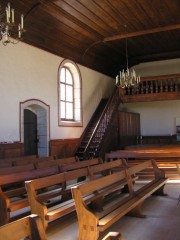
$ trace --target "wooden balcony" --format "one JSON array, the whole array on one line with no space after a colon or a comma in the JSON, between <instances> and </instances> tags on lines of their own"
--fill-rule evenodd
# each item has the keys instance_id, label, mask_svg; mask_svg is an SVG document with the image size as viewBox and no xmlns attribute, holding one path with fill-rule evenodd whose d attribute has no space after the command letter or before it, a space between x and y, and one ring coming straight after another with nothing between
<instances>
[{"instance_id":1,"label":"wooden balcony","mask_svg":"<svg viewBox=\"0 0 180 240\"><path fill-rule=\"evenodd\" d=\"M172 75L152 77L141 78L141 81L139 85L128 88L119 88L119 95L123 103L140 102L162 101L165 100L179 100L180 98L180 74L175 74L177 75Z\"/></svg>"}]
</instances>

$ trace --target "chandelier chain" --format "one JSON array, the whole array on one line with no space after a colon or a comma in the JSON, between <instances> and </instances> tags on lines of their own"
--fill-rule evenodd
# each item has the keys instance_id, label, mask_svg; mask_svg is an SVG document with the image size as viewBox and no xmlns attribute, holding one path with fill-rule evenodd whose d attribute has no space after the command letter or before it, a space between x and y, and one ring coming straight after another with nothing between
<instances>
[{"instance_id":1,"label":"chandelier chain","mask_svg":"<svg viewBox=\"0 0 180 240\"><path fill-rule=\"evenodd\" d=\"M126 70L123 69L123 70L119 72L119 73L116 77L116 84L117 86L122 88L136 86L140 83L140 76L136 76L136 73L134 69L132 69L132 72L129 68L128 53L128 47L127 38L126 36L125 43L125 49L126 65ZM125 30L127 30L127 26L125 24ZM124 32L127 33L127 31Z\"/></svg>"}]
</instances>

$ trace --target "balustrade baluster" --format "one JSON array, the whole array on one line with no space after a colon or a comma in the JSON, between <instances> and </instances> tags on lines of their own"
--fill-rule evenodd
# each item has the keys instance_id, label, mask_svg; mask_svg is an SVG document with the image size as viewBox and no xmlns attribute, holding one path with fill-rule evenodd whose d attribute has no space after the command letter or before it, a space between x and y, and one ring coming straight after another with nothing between
<instances>
[{"instance_id":1,"label":"balustrade baluster","mask_svg":"<svg viewBox=\"0 0 180 240\"><path fill-rule=\"evenodd\" d=\"M170 79L170 92L173 92L173 79Z\"/></svg>"},{"instance_id":2,"label":"balustrade baluster","mask_svg":"<svg viewBox=\"0 0 180 240\"><path fill-rule=\"evenodd\" d=\"M175 79L175 90L177 93L178 89L178 79Z\"/></svg>"},{"instance_id":3,"label":"balustrade baluster","mask_svg":"<svg viewBox=\"0 0 180 240\"><path fill-rule=\"evenodd\" d=\"M150 93L153 93L153 81L151 79L150 84Z\"/></svg>"},{"instance_id":4,"label":"balustrade baluster","mask_svg":"<svg viewBox=\"0 0 180 240\"><path fill-rule=\"evenodd\" d=\"M165 80L165 92L168 92L168 80Z\"/></svg>"},{"instance_id":5,"label":"balustrade baluster","mask_svg":"<svg viewBox=\"0 0 180 240\"><path fill-rule=\"evenodd\" d=\"M158 81L155 81L156 87L155 88L155 92L158 93Z\"/></svg>"},{"instance_id":6,"label":"balustrade baluster","mask_svg":"<svg viewBox=\"0 0 180 240\"><path fill-rule=\"evenodd\" d=\"M160 80L160 93L164 92L163 91L163 82L164 81Z\"/></svg>"},{"instance_id":7,"label":"balustrade baluster","mask_svg":"<svg viewBox=\"0 0 180 240\"><path fill-rule=\"evenodd\" d=\"M148 94L148 81L146 81L145 84L145 93Z\"/></svg>"}]
</instances>

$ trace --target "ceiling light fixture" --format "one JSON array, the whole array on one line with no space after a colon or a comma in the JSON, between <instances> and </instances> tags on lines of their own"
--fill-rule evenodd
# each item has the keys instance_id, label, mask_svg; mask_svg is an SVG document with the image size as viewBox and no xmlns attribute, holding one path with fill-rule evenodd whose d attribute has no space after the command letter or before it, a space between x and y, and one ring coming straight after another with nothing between
<instances>
[{"instance_id":1,"label":"ceiling light fixture","mask_svg":"<svg viewBox=\"0 0 180 240\"><path fill-rule=\"evenodd\" d=\"M137 86L139 84L140 80L140 76L137 76L135 71L134 69L130 70L128 66L128 52L127 41L127 37L126 39L126 62L127 66L126 71L124 69L121 71L119 73L116 77L116 86L123 88L128 88L132 86ZM126 30L126 26L125 24L125 28Z\"/></svg>"},{"instance_id":2,"label":"ceiling light fixture","mask_svg":"<svg viewBox=\"0 0 180 240\"><path fill-rule=\"evenodd\" d=\"M0 3L0 42L1 40L4 46L5 44L5 46L9 43L17 44L21 39L22 41L22 35L24 31L25 33L24 24L24 17L22 13L21 16L21 21L17 26L15 23L15 13L13 7L12 9L9 2L7 6L5 9L5 11L4 12Z\"/></svg>"}]
</instances>

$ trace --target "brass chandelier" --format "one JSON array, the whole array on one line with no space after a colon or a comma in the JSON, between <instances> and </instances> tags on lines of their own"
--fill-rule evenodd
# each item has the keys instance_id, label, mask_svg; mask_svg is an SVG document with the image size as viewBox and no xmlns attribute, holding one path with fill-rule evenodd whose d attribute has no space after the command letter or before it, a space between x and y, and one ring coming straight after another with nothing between
<instances>
[{"instance_id":1,"label":"brass chandelier","mask_svg":"<svg viewBox=\"0 0 180 240\"><path fill-rule=\"evenodd\" d=\"M135 71L134 69L130 70L128 66L128 52L127 41L127 37L126 39L126 61L127 67L125 71L123 68L123 70L119 72L119 73L116 77L116 86L123 88L128 88L133 86L137 86L140 82L140 76L137 76Z\"/></svg>"},{"instance_id":2,"label":"brass chandelier","mask_svg":"<svg viewBox=\"0 0 180 240\"><path fill-rule=\"evenodd\" d=\"M4 46L5 44L5 47L8 43L12 43L15 44L22 40L22 35L25 31L24 26L24 17L22 13L21 16L21 20L19 24L15 24L15 12L13 8L12 9L9 2L7 6L5 9L5 11L3 11L1 3L0 6L0 42L1 40Z\"/></svg>"}]
</instances>

